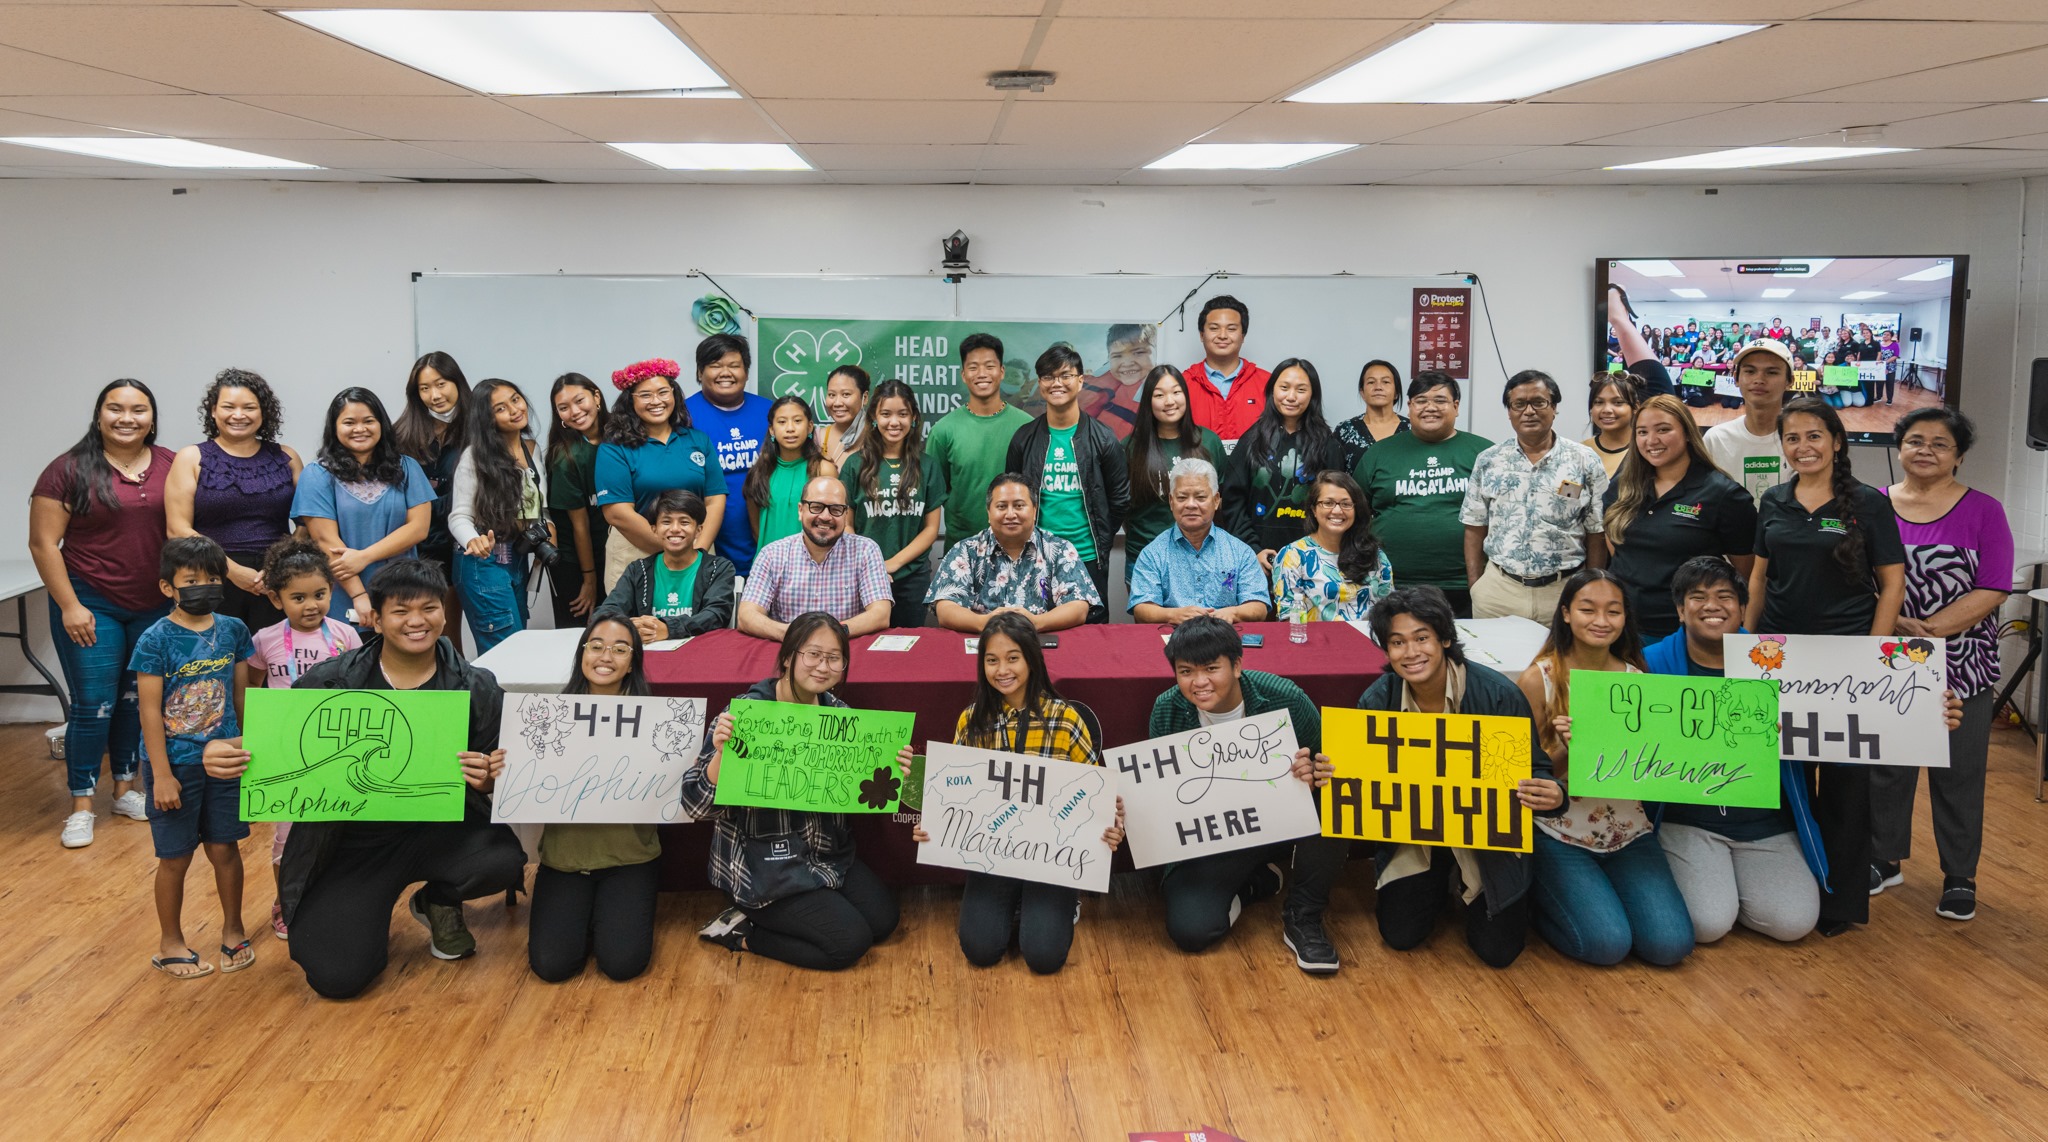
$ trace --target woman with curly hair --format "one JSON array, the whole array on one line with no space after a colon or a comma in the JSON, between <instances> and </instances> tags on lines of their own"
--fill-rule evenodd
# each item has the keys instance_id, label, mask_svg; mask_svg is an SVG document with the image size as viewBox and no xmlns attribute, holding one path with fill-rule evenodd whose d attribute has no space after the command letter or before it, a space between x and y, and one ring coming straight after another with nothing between
<instances>
[{"instance_id":1,"label":"woman with curly hair","mask_svg":"<svg viewBox=\"0 0 2048 1142\"><path fill-rule=\"evenodd\" d=\"M292 531L290 507L303 463L296 451L275 441L282 422L281 405L263 376L231 367L218 373L199 404L200 424L206 440L178 451L166 480L165 509L168 537L203 536L217 542L228 555L228 592L217 613L239 618L254 631L273 625L284 617L270 601L260 570L266 550Z\"/></svg>"}]
</instances>

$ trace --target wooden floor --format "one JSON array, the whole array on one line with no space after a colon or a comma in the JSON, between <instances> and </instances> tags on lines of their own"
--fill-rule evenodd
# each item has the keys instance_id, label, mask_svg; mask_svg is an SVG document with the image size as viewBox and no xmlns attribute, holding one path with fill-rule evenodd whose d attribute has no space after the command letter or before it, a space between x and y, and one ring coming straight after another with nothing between
<instances>
[{"instance_id":1,"label":"wooden floor","mask_svg":"<svg viewBox=\"0 0 2048 1142\"><path fill-rule=\"evenodd\" d=\"M1963 925L1933 915L1939 880L1923 807L1907 884L1875 900L1869 928L1784 948L1740 930L1674 969L1576 967L1537 940L1509 971L1480 967L1451 929L1414 954L1392 954L1376 941L1366 869L1353 863L1330 914L1345 968L1336 978L1306 978L1280 944L1276 906L1256 905L1220 949L1188 958L1166 944L1158 900L1142 875L1121 877L1108 899L1089 902L1065 973L1038 979L1014 959L988 971L967 968L955 945L956 893L908 893L902 930L855 970L812 974L700 944L693 932L716 908L708 893L663 897L655 966L639 981L541 984L525 970L523 911L470 906L481 955L457 964L431 960L417 924L394 919L392 968L364 998L343 1004L317 1000L268 928L268 829L248 841L249 920L262 935L258 965L244 973L179 983L154 973L148 827L102 816L95 845L73 852L56 844L66 799L37 727L0 727L0 1138L446 1138L1123 1139L1127 1132L1216 1126L1250 1142L1369 1138L2038 1138L2048 1131L2048 808L2034 803L2030 753L2017 730L1996 732L1979 918ZM219 924L210 878L199 861L188 898L189 941L211 949Z\"/></svg>"}]
</instances>

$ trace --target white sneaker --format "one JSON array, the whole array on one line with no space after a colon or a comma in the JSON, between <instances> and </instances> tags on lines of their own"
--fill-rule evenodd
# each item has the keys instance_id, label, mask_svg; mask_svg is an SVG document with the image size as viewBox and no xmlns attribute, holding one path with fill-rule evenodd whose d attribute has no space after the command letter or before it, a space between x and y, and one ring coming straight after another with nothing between
<instances>
[{"instance_id":1,"label":"white sneaker","mask_svg":"<svg viewBox=\"0 0 2048 1142\"><path fill-rule=\"evenodd\" d=\"M140 790L131 790L115 798L110 809L113 814L139 821L147 821L147 802Z\"/></svg>"},{"instance_id":2,"label":"white sneaker","mask_svg":"<svg viewBox=\"0 0 2048 1142\"><path fill-rule=\"evenodd\" d=\"M89 846L93 840L95 817L91 810L81 810L68 815L59 839L63 847L73 849Z\"/></svg>"}]
</instances>

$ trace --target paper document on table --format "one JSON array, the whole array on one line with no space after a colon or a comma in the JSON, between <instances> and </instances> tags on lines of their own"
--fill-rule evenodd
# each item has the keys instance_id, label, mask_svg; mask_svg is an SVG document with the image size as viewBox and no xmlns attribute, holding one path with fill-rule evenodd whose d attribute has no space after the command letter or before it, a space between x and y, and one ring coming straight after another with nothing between
<instances>
[{"instance_id":1,"label":"paper document on table","mask_svg":"<svg viewBox=\"0 0 2048 1142\"><path fill-rule=\"evenodd\" d=\"M919 636L913 635L883 635L875 637L868 650L889 652L906 651L912 648L918 640Z\"/></svg>"},{"instance_id":2,"label":"paper document on table","mask_svg":"<svg viewBox=\"0 0 2048 1142\"><path fill-rule=\"evenodd\" d=\"M644 644L643 651L648 652L655 652L676 650L690 641L695 636L683 637L685 638L655 641Z\"/></svg>"}]
</instances>

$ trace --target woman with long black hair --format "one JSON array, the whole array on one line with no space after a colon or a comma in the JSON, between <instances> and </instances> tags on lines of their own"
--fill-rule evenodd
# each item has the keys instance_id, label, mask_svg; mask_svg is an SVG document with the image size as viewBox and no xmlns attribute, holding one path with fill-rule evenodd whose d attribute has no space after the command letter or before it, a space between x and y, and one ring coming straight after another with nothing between
<instances>
[{"instance_id":1,"label":"woman with long black hair","mask_svg":"<svg viewBox=\"0 0 2048 1142\"><path fill-rule=\"evenodd\" d=\"M398 454L415 460L429 479L434 495L427 536L418 544L420 557L441 562L452 570L455 544L446 526L455 468L465 440L465 399L471 387L457 361L444 351L430 351L416 360L409 373L399 418L388 431ZM454 611L450 611L451 628L460 630Z\"/></svg>"},{"instance_id":2,"label":"woman with long black hair","mask_svg":"<svg viewBox=\"0 0 2048 1142\"><path fill-rule=\"evenodd\" d=\"M706 522L696 544L699 551L713 548L726 507L727 482L719 472L712 443L703 431L693 427L690 414L674 383L680 369L675 361L655 358L613 372L613 383L620 393L608 419L595 466L598 506L611 530L604 553L603 585L608 592L629 563L663 551L664 545L649 523L656 498L664 491L685 490L697 493L706 505Z\"/></svg>"},{"instance_id":3,"label":"woman with long black hair","mask_svg":"<svg viewBox=\"0 0 2048 1142\"><path fill-rule=\"evenodd\" d=\"M360 627L367 624L372 612L366 585L387 560L411 557L428 532L435 491L420 464L397 449L384 406L375 393L359 386L344 389L333 398L326 416L318 459L303 471L290 511L307 528L315 542L328 554L338 588L329 609L334 618L347 619L352 604Z\"/></svg>"},{"instance_id":4,"label":"woman with long black hair","mask_svg":"<svg viewBox=\"0 0 2048 1142\"><path fill-rule=\"evenodd\" d=\"M777 540L800 533L799 503L805 487L813 478L837 476L839 466L825 458L814 435L814 417L804 398L791 394L776 399L769 408L769 438L744 477L742 492L757 551Z\"/></svg>"},{"instance_id":5,"label":"woman with long black hair","mask_svg":"<svg viewBox=\"0 0 2048 1142\"><path fill-rule=\"evenodd\" d=\"M114 814L146 820L146 799L133 786L142 753L136 686L128 666L138 639L170 608L157 583L161 550L166 539L165 487L175 454L156 445L156 401L148 387L136 379L106 383L95 398L93 419L78 442L44 468L31 493L29 550L48 594L52 639L68 691L65 757L72 807L60 834L64 848L89 846L95 829L92 800L103 756L109 759L115 783Z\"/></svg>"},{"instance_id":6,"label":"woman with long black hair","mask_svg":"<svg viewBox=\"0 0 2048 1142\"><path fill-rule=\"evenodd\" d=\"M891 580L894 599L890 625L897 627L922 627L927 614L926 597L931 579L929 554L939 535L946 484L940 464L925 452L925 433L914 392L902 381L888 380L875 387L857 447L846 458L839 474L853 512L853 530L880 545Z\"/></svg>"},{"instance_id":7,"label":"woman with long black hair","mask_svg":"<svg viewBox=\"0 0 2048 1142\"><path fill-rule=\"evenodd\" d=\"M450 534L460 547L452 570L481 654L524 628L527 617L526 570L537 547L527 537L536 522L546 527L552 544L555 529L546 519L542 474L536 458L527 400L514 382L495 378L479 381L467 399L465 447L457 466L449 516Z\"/></svg>"},{"instance_id":8,"label":"woman with long black hair","mask_svg":"<svg viewBox=\"0 0 2048 1142\"><path fill-rule=\"evenodd\" d=\"M561 541L561 556L551 570L555 625L563 628L590 613L604 596L601 584L603 554L609 530L596 503L595 463L608 415L601 388L587 376L571 372L556 378L549 400L554 411L544 451L547 479L549 516Z\"/></svg>"},{"instance_id":9,"label":"woman with long black hair","mask_svg":"<svg viewBox=\"0 0 2048 1142\"><path fill-rule=\"evenodd\" d=\"M625 981L643 973L652 957L661 847L656 824L570 824L550 823L541 832L529 927L529 966L535 975L546 982L563 982L580 974L593 953L600 971L610 980ZM561 693L572 696L644 697L651 693L643 671L643 644L632 622L619 612L602 608L592 615L575 650L570 680Z\"/></svg>"},{"instance_id":10,"label":"woman with long black hair","mask_svg":"<svg viewBox=\"0 0 2048 1142\"><path fill-rule=\"evenodd\" d=\"M1804 397L1787 402L1777 418L1781 444L1792 478L1765 492L1758 506L1758 524L1745 627L1764 634L1893 635L1905 596L1905 551L1891 499L1853 476L1844 426L1837 412L1818 398ZM1826 858L1819 927L1823 935L1840 935L1854 923L1867 923L1872 843L1871 768L1865 765L1808 763L1805 772Z\"/></svg>"},{"instance_id":11,"label":"woman with long black hair","mask_svg":"<svg viewBox=\"0 0 2048 1142\"><path fill-rule=\"evenodd\" d=\"M1267 380L1265 408L1237 444L1224 471L1222 493L1230 531L1257 551L1261 565L1270 572L1278 550L1301 536L1309 523L1308 491L1318 472L1341 467L1342 446L1324 418L1320 378L1314 366L1305 359L1291 358L1276 366Z\"/></svg>"},{"instance_id":12,"label":"woman with long black hair","mask_svg":"<svg viewBox=\"0 0 2048 1142\"><path fill-rule=\"evenodd\" d=\"M1308 534L1281 549L1272 569L1272 591L1275 618L1286 621L1364 621L1373 603L1394 591L1394 573L1391 561L1372 532L1369 499L1354 479L1341 471L1322 471L1310 485L1311 520Z\"/></svg>"},{"instance_id":13,"label":"woman with long black hair","mask_svg":"<svg viewBox=\"0 0 2048 1142\"><path fill-rule=\"evenodd\" d=\"M1169 473L1176 458L1206 459L1219 474L1226 470L1227 458L1221 440L1211 431L1196 424L1191 413L1186 383L1178 367L1160 364L1149 371L1141 387L1133 415L1133 429L1125 444L1129 469L1130 511L1124 522L1126 582L1127 591L1138 556L1150 542L1174 524L1170 502L1171 487Z\"/></svg>"}]
</instances>

